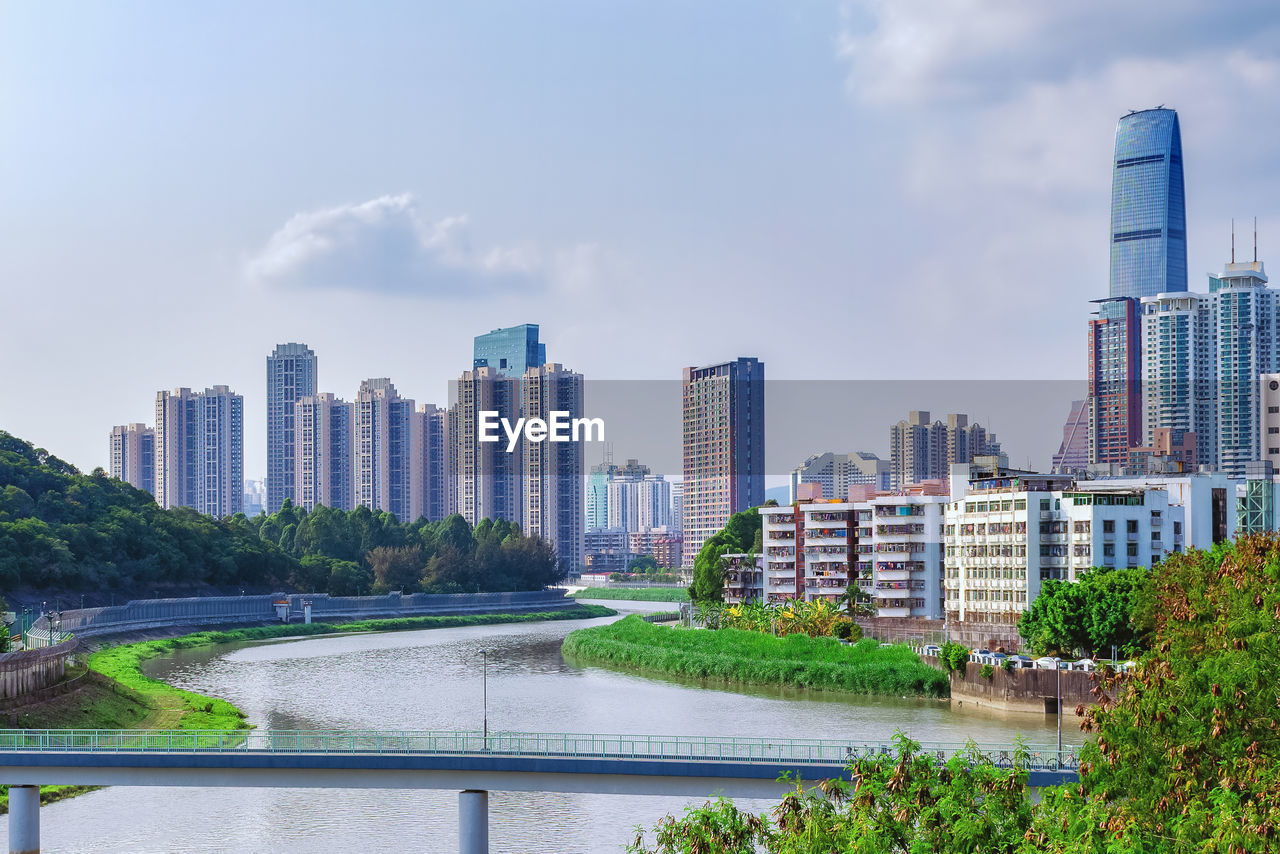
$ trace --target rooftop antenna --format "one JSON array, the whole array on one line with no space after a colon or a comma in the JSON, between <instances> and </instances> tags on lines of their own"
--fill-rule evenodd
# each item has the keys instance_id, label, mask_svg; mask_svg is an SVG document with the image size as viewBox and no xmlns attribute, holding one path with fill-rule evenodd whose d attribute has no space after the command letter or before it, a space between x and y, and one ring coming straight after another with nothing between
<instances>
[{"instance_id":1,"label":"rooftop antenna","mask_svg":"<svg viewBox=\"0 0 1280 854\"><path fill-rule=\"evenodd\" d=\"M1232 218L1231 223L1231 263L1234 264L1235 263L1234 240L1234 218Z\"/></svg>"},{"instance_id":2,"label":"rooftop antenna","mask_svg":"<svg viewBox=\"0 0 1280 854\"><path fill-rule=\"evenodd\" d=\"M1254 221L1254 247L1253 260L1256 265L1257 261L1257 219L1255 214Z\"/></svg>"}]
</instances>

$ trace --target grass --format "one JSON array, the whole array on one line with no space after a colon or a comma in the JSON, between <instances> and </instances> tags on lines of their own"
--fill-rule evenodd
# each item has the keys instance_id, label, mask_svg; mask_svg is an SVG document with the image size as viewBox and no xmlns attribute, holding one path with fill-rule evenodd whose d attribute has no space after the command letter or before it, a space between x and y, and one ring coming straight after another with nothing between
<instances>
[{"instance_id":1,"label":"grass","mask_svg":"<svg viewBox=\"0 0 1280 854\"><path fill-rule=\"evenodd\" d=\"M688 589L680 586L680 588L588 588L569 594L574 598L579 598L605 600L621 600L671 602L689 602Z\"/></svg>"},{"instance_id":2,"label":"grass","mask_svg":"<svg viewBox=\"0 0 1280 854\"><path fill-rule=\"evenodd\" d=\"M832 638L811 638L798 634L779 638L755 632L730 629L695 630L653 625L633 615L608 625L577 630L568 635L562 648L565 654L585 662L609 666L640 669L684 677L715 679L738 684L791 686L869 695L949 697L949 686L946 674L923 663L906 645L883 648L870 638L855 645L843 645Z\"/></svg>"}]
</instances>

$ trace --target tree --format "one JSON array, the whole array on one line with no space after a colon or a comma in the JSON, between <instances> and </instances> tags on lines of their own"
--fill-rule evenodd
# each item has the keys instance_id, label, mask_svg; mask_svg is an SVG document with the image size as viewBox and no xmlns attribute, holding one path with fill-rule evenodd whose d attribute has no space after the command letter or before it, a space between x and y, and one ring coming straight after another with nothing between
<instances>
[{"instance_id":1,"label":"tree","mask_svg":"<svg viewBox=\"0 0 1280 854\"><path fill-rule=\"evenodd\" d=\"M1053 653L1072 654L1077 651L1098 652L1108 650L1113 645L1129 654L1139 648L1140 638L1134 620L1135 611L1150 577L1149 570L1094 568L1079 577L1075 583L1057 580L1045 580L1040 593L1019 620L1019 632L1037 654Z\"/></svg>"},{"instance_id":2,"label":"tree","mask_svg":"<svg viewBox=\"0 0 1280 854\"><path fill-rule=\"evenodd\" d=\"M723 555L729 553L742 553L762 550L757 542L758 536L762 529L762 521L756 508L732 514L724 528L706 540L695 559L693 584L689 587L690 599L695 602L723 602Z\"/></svg>"},{"instance_id":3,"label":"tree","mask_svg":"<svg viewBox=\"0 0 1280 854\"><path fill-rule=\"evenodd\" d=\"M385 593L393 591L411 591L417 588L424 565L420 547L404 547L400 548L381 546L372 550L368 556L368 562L375 579L373 589L374 593Z\"/></svg>"},{"instance_id":4,"label":"tree","mask_svg":"<svg viewBox=\"0 0 1280 854\"><path fill-rule=\"evenodd\" d=\"M631 560L626 567L627 573L643 574L656 573L659 568L656 559L651 555L639 555Z\"/></svg>"}]
</instances>

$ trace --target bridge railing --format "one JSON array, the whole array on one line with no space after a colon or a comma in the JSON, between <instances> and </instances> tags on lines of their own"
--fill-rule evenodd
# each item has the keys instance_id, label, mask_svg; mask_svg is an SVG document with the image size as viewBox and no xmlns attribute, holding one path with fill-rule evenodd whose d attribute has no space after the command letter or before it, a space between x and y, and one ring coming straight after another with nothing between
<instances>
[{"instance_id":1,"label":"bridge railing","mask_svg":"<svg viewBox=\"0 0 1280 854\"><path fill-rule=\"evenodd\" d=\"M242 751L289 754L379 754L478 755L652 760L842 765L857 759L897 758L897 748L888 742L859 742L851 740L504 732L432 731L290 730L0 730L0 752L171 753L175 752ZM1078 748L1034 745L979 744L971 743L921 743L919 752L944 761L958 754L984 758L1002 767L1022 766L1032 770L1072 770L1078 768Z\"/></svg>"}]
</instances>

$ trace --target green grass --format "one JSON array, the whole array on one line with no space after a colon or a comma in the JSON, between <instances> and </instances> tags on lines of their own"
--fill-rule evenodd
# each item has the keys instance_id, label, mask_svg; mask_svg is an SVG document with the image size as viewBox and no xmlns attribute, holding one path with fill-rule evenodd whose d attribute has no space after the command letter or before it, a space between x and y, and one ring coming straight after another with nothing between
<instances>
[{"instance_id":1,"label":"green grass","mask_svg":"<svg viewBox=\"0 0 1280 854\"><path fill-rule=\"evenodd\" d=\"M689 601L687 588L588 588L569 594L574 598L579 598L603 600L621 600L671 602L684 602Z\"/></svg>"},{"instance_id":2,"label":"green grass","mask_svg":"<svg viewBox=\"0 0 1280 854\"><path fill-rule=\"evenodd\" d=\"M849 647L833 639L792 635L780 638L755 632L728 629L698 630L652 625L633 615L608 625L577 630L567 635L562 652L585 663L640 669L683 677L713 679L740 684L793 686L861 694L940 697L950 696L947 675L925 664L908 648L900 645L881 649L875 640L865 640Z\"/></svg>"}]
</instances>

